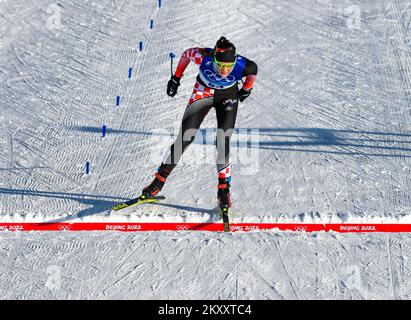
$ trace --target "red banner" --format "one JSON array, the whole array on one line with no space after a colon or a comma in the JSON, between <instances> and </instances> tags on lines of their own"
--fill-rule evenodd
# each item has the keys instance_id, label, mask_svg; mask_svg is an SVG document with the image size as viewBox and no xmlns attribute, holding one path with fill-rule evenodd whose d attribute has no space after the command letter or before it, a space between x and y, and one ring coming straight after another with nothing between
<instances>
[{"instance_id":1,"label":"red banner","mask_svg":"<svg viewBox=\"0 0 411 320\"><path fill-rule=\"evenodd\" d=\"M0 231L113 231L130 232L153 231L183 231L187 230L194 231L223 231L223 227L222 223L152 223L148 222L140 223L28 223L0 223ZM248 232L270 230L275 230L299 232L307 232L330 231L343 233L374 232L411 232L411 224L322 224L286 223L236 223L230 225L230 232Z\"/></svg>"}]
</instances>

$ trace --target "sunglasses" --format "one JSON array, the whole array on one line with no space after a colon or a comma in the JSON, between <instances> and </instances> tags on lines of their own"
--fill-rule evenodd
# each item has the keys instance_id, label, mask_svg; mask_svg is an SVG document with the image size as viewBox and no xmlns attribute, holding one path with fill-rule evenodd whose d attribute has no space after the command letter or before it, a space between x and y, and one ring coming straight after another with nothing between
<instances>
[{"instance_id":1,"label":"sunglasses","mask_svg":"<svg viewBox=\"0 0 411 320\"><path fill-rule=\"evenodd\" d=\"M226 68L230 69L233 68L236 63L236 61L232 62L220 62L216 60L215 55L214 57L214 62L218 68Z\"/></svg>"}]
</instances>

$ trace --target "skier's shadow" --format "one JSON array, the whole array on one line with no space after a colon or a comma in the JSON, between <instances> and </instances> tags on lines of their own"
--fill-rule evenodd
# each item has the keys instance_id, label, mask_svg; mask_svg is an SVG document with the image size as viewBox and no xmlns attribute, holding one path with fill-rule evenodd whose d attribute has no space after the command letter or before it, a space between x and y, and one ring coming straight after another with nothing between
<instances>
[{"instance_id":1,"label":"skier's shadow","mask_svg":"<svg viewBox=\"0 0 411 320\"><path fill-rule=\"evenodd\" d=\"M19 189L14 189L0 188L0 194L18 195L34 197L51 198L69 200L77 201L81 204L87 205L91 207L85 209L75 214L59 218L45 222L51 224L56 223L65 222L90 216L98 214L105 212L110 208L119 202L127 200L127 198L109 196L93 195L87 194L65 193L60 192L38 191Z\"/></svg>"},{"instance_id":2,"label":"skier's shadow","mask_svg":"<svg viewBox=\"0 0 411 320\"><path fill-rule=\"evenodd\" d=\"M187 206L172 204L162 202L156 202L158 203L153 203L149 204L152 205L168 207L180 210L189 211L197 213L209 214L208 220L203 223L212 223L217 221L221 219L220 215L220 210L216 207L209 209L195 207Z\"/></svg>"},{"instance_id":3,"label":"skier's shadow","mask_svg":"<svg viewBox=\"0 0 411 320\"><path fill-rule=\"evenodd\" d=\"M111 208L120 202L115 202L100 200L98 201L92 200L88 202L87 200L82 200L81 203L86 204L91 203L92 207L84 210L74 215L59 218L45 222L45 224L53 224L60 223L83 218L83 217L100 214L109 214ZM158 202L159 203L150 203L140 205L142 206L160 206L173 208L181 210L194 212L199 213L204 213L209 214L208 219L204 222L200 223L191 229L199 229L220 220L219 212L216 208L210 209L199 208ZM130 199L123 199L122 203L123 202Z\"/></svg>"},{"instance_id":4,"label":"skier's shadow","mask_svg":"<svg viewBox=\"0 0 411 320\"><path fill-rule=\"evenodd\" d=\"M14 189L0 188L0 194L19 195L23 196L38 197L71 200L76 201L84 205L89 205L90 207L80 211L78 213L43 222L46 224L53 224L67 222L74 220L81 219L85 217L100 214L109 214L112 207L117 204L129 200L128 198L117 197L85 194L66 193L42 191L38 191L19 189ZM186 211L210 214L209 219L204 223L210 223L216 221L215 217L217 212L215 209L208 209L186 206L164 203L151 203L142 205L155 205L173 208Z\"/></svg>"},{"instance_id":5,"label":"skier's shadow","mask_svg":"<svg viewBox=\"0 0 411 320\"><path fill-rule=\"evenodd\" d=\"M411 155L406 153L411 153L411 133L407 132L389 132L358 130L338 129L314 127L288 128L278 128L256 127L254 128L234 128L231 142L231 147L236 148L252 148L283 151L313 153L348 155L360 155L374 157L411 157ZM137 135L145 136L145 139L152 139L157 140L163 137L171 141L176 138L172 133L162 132L150 132L107 129L107 135L114 134ZM192 144L209 145L215 145L215 128L200 128ZM85 126L74 129L82 132L99 133L102 129L95 127L88 127Z\"/></svg>"}]
</instances>

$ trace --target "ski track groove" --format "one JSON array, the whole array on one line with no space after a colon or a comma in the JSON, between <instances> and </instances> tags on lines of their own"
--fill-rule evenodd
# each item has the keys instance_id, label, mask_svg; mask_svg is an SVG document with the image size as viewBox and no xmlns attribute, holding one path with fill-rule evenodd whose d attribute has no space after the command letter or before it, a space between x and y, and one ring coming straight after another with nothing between
<instances>
[{"instance_id":1,"label":"ski track groove","mask_svg":"<svg viewBox=\"0 0 411 320\"><path fill-rule=\"evenodd\" d=\"M68 146L66 145L62 146L61 146L59 150L63 151L64 149L64 154L70 154L68 155L75 154L77 149L78 149L78 146L75 146L75 147L71 153L66 147ZM80 184L77 184L77 188L75 189L74 190L77 190L81 188ZM60 186L62 185L61 181L58 182ZM92 181L89 183L91 184L94 182ZM47 199L43 201L44 202L48 201L47 200ZM40 207L42 205L41 201L40 203ZM111 151L109 151L109 154L111 154ZM73 189L71 190L72 191L73 191Z\"/></svg>"},{"instance_id":2,"label":"ski track groove","mask_svg":"<svg viewBox=\"0 0 411 320\"><path fill-rule=\"evenodd\" d=\"M395 270L394 270L392 258L391 253L391 247L390 238L391 237L387 236L386 241L387 250L388 262L388 266L390 278L390 286L392 295L392 299L394 299L398 300L398 293L397 295L398 289L398 284Z\"/></svg>"}]
</instances>

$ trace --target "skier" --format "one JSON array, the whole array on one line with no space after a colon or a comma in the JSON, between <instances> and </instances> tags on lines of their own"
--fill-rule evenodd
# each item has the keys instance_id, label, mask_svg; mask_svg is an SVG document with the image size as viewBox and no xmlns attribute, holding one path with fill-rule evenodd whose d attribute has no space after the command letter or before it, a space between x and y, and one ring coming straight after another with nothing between
<instances>
[{"instance_id":1,"label":"skier","mask_svg":"<svg viewBox=\"0 0 411 320\"><path fill-rule=\"evenodd\" d=\"M227 212L231 204L230 195L231 167L229 159L230 138L235 125L238 103L239 99L241 103L250 95L257 72L257 65L252 61L236 53L236 47L223 36L217 42L214 48L190 48L184 52L179 62L175 73L167 83L167 94L172 97L176 95L183 74L190 61L199 66L199 73L190 99L184 113L179 134L169 150L167 155L155 174L154 180L143 189L140 200L153 199L162 189L168 177L179 161L183 153L192 142L196 132L210 109L214 107L216 111L218 128L216 140L217 152L218 189L217 196L219 206ZM242 88L238 90L238 82L245 77ZM190 138L184 135L189 132Z\"/></svg>"}]
</instances>

